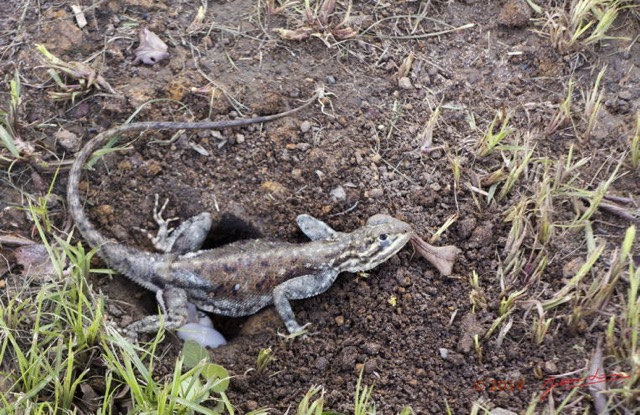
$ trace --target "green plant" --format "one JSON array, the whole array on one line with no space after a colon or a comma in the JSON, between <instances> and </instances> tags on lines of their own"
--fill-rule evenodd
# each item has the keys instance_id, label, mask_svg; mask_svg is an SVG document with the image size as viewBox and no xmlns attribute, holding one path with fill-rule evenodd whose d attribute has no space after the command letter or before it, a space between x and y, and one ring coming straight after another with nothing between
<instances>
[{"instance_id":1,"label":"green plant","mask_svg":"<svg viewBox=\"0 0 640 415\"><path fill-rule=\"evenodd\" d=\"M543 29L550 39L553 46L561 53L573 52L578 46L591 46L605 39L612 39L607 33L621 10L625 5L625 0L576 0L571 2L568 12L559 6L547 14L546 21Z\"/></svg>"},{"instance_id":2,"label":"green plant","mask_svg":"<svg viewBox=\"0 0 640 415\"><path fill-rule=\"evenodd\" d=\"M374 415L376 412L374 403L370 403L371 396L373 391L374 386L362 386L362 379L364 371L364 366L360 372L356 386L354 401L354 415Z\"/></svg>"},{"instance_id":3,"label":"green plant","mask_svg":"<svg viewBox=\"0 0 640 415\"><path fill-rule=\"evenodd\" d=\"M640 166L640 111L638 111L636 115L636 121L635 130L634 134L629 143L630 149L629 153L631 165L634 169L638 169Z\"/></svg>"},{"instance_id":4,"label":"green plant","mask_svg":"<svg viewBox=\"0 0 640 415\"><path fill-rule=\"evenodd\" d=\"M18 119L17 115L21 102L21 84L19 75L17 69L14 74L14 78L10 82L10 92L9 107L7 111L0 111L0 142L10 153L13 158L20 158L20 153L16 142L17 134L17 123Z\"/></svg>"},{"instance_id":5,"label":"green plant","mask_svg":"<svg viewBox=\"0 0 640 415\"><path fill-rule=\"evenodd\" d=\"M272 355L272 351L270 347L259 350L256 362L256 370L260 373L264 373L270 364L275 361L275 357Z\"/></svg>"},{"instance_id":6,"label":"green plant","mask_svg":"<svg viewBox=\"0 0 640 415\"><path fill-rule=\"evenodd\" d=\"M492 153L495 148L513 131L509 126L509 122L510 118L509 114L506 114L499 110L494 117L487 130L480 139L477 145L479 157L485 157ZM496 133L494 130L499 125L499 129Z\"/></svg>"}]
</instances>

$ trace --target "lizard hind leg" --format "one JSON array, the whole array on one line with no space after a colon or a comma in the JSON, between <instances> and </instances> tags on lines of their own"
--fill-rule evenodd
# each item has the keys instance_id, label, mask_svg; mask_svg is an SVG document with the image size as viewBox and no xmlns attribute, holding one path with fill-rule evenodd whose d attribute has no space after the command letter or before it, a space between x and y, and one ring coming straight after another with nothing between
<instances>
[{"instance_id":1,"label":"lizard hind leg","mask_svg":"<svg viewBox=\"0 0 640 415\"><path fill-rule=\"evenodd\" d=\"M132 339L136 339L138 333L152 333L157 332L164 323L164 328L168 330L173 330L182 326L187 322L189 313L187 294L185 290L171 287L157 292L158 301L163 317L156 315L148 316L142 319L129 324L125 329L126 334Z\"/></svg>"},{"instance_id":2,"label":"lizard hind leg","mask_svg":"<svg viewBox=\"0 0 640 415\"><path fill-rule=\"evenodd\" d=\"M153 212L153 216L159 228L156 237L149 233L147 234L156 249L165 253L174 253L180 255L199 250L203 244L208 234L212 224L211 216L207 211L188 219L175 229L169 228L170 223L177 220L177 218L164 219L162 215L168 203L168 198L159 209L159 197L156 193Z\"/></svg>"}]
</instances>

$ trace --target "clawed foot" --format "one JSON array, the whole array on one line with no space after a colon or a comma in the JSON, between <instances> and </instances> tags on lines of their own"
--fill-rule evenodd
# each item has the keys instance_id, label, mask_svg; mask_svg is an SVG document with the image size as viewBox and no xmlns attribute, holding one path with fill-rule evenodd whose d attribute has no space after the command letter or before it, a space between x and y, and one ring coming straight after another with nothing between
<instances>
[{"instance_id":1,"label":"clawed foot","mask_svg":"<svg viewBox=\"0 0 640 415\"><path fill-rule=\"evenodd\" d=\"M306 339L313 334L308 332L307 328L311 326L311 323L307 323L302 326L297 325L297 328L295 328L288 334L283 334L278 331L278 336L282 337L288 340L296 339L297 338Z\"/></svg>"},{"instance_id":2,"label":"clawed foot","mask_svg":"<svg viewBox=\"0 0 640 415\"><path fill-rule=\"evenodd\" d=\"M156 249L163 252L168 252L171 250L173 243L170 236L174 229L169 227L169 224L178 220L179 218L175 217L164 220L163 215L169 201L167 198L159 209L159 195L155 193L155 199L153 213L153 217L158 226L158 230L155 236L150 232L147 232L147 235Z\"/></svg>"},{"instance_id":3,"label":"clawed foot","mask_svg":"<svg viewBox=\"0 0 640 415\"><path fill-rule=\"evenodd\" d=\"M141 229L147 236L158 251L166 253L172 253L180 255L199 250L207 237L212 221L211 216L207 211L192 217L185 221L179 226L175 228L170 228L169 224L179 219L178 217L164 219L163 215L169 201L168 199L160 206L158 194L155 194L155 200L153 212L153 217L158 226L158 230L155 236L151 232Z\"/></svg>"},{"instance_id":4,"label":"clawed foot","mask_svg":"<svg viewBox=\"0 0 640 415\"><path fill-rule=\"evenodd\" d=\"M139 339L139 334L137 331L133 330L128 326L121 329L120 330L124 338L132 344L137 344Z\"/></svg>"}]
</instances>

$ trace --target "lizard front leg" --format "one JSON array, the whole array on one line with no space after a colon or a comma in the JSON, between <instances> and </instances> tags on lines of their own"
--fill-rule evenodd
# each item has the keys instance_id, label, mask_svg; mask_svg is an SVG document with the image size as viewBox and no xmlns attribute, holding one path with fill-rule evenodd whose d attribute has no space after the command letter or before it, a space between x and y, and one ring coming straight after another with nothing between
<instances>
[{"instance_id":1,"label":"lizard front leg","mask_svg":"<svg viewBox=\"0 0 640 415\"><path fill-rule=\"evenodd\" d=\"M296 221L301 231L310 239L314 241L336 238L345 234L336 231L324 222L308 214L302 214L297 216Z\"/></svg>"},{"instance_id":2,"label":"lizard front leg","mask_svg":"<svg viewBox=\"0 0 640 415\"><path fill-rule=\"evenodd\" d=\"M276 309L290 334L294 334L303 331L308 324L304 326L300 326L297 322L289 301L308 298L319 294L329 289L337 277L339 273L331 269L327 269L315 274L309 274L294 278L284 282L275 287L273 291L273 302Z\"/></svg>"},{"instance_id":3,"label":"lizard front leg","mask_svg":"<svg viewBox=\"0 0 640 415\"><path fill-rule=\"evenodd\" d=\"M199 250L204 242L208 234L212 224L211 214L204 212L190 218L184 222L176 229L170 229L169 224L178 218L164 219L162 215L168 203L167 199L159 209L159 197L156 193L153 212L153 216L159 228L156 236L146 233L156 249L162 252L181 255Z\"/></svg>"}]
</instances>

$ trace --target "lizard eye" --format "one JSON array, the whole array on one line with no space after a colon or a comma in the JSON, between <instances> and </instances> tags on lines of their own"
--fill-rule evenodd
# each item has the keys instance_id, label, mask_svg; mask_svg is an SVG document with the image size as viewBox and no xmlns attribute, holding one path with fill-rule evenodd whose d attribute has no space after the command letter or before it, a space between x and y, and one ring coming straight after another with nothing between
<instances>
[{"instance_id":1,"label":"lizard eye","mask_svg":"<svg viewBox=\"0 0 640 415\"><path fill-rule=\"evenodd\" d=\"M388 238L387 234L380 234L379 236L379 240L382 241L388 240L386 239Z\"/></svg>"}]
</instances>

